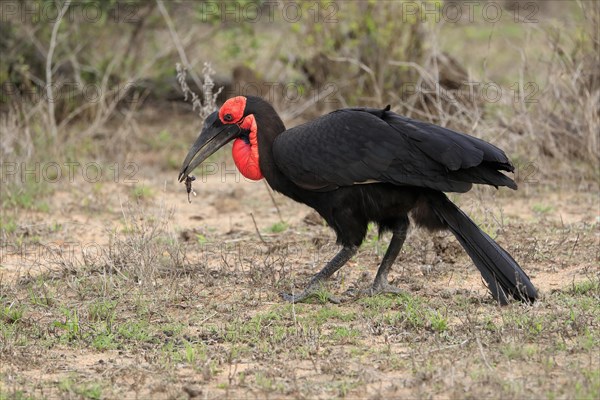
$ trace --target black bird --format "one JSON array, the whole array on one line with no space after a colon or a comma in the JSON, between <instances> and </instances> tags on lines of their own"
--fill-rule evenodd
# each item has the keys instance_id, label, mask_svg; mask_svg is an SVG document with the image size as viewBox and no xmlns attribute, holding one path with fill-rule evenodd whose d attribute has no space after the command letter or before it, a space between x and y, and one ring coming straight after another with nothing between
<instances>
[{"instance_id":1,"label":"black bird","mask_svg":"<svg viewBox=\"0 0 600 400\"><path fill-rule=\"evenodd\" d=\"M513 172L514 168L503 151L483 140L428 123L408 118L391 112L389 106L384 109L352 108L337 110L314 120L287 130L274 108L260 97L240 96L227 100L219 110L207 117L203 129L187 155L181 169L179 180L184 181L195 167L225 144L233 140L233 160L243 176L256 180L264 178L273 189L316 210L337 233L337 242L344 247L312 278L305 291L296 295L282 294L286 300L294 302L302 301L313 294L325 280L338 270L356 253L366 234L369 221L378 223L380 233L391 230L393 237L380 265L370 293L395 292L400 291L388 283L387 276L406 239L410 214L415 224L431 230L448 229L454 234L481 273L494 298L504 305L512 298L531 304L537 297L537 292L527 275L510 255L476 225L472 220L447 198L444 192L468 192L474 183L517 188L516 182L499 171Z\"/></svg>"}]
</instances>

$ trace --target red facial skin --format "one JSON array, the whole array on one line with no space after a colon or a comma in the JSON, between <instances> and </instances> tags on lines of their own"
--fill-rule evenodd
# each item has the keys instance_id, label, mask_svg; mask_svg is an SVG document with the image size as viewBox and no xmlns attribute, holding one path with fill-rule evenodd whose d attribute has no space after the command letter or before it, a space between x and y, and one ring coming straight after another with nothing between
<instances>
[{"instance_id":1,"label":"red facial skin","mask_svg":"<svg viewBox=\"0 0 600 400\"><path fill-rule=\"evenodd\" d=\"M243 116L246 105L246 98L243 96L237 96L226 101L221 108L219 112L219 117L222 122L226 124L239 123ZM229 114L232 117L229 121L224 118Z\"/></svg>"},{"instance_id":2,"label":"red facial skin","mask_svg":"<svg viewBox=\"0 0 600 400\"><path fill-rule=\"evenodd\" d=\"M236 166L243 176L252 180L259 180L263 178L259 165L259 158L257 138L257 124L253 114L251 114L243 118L246 102L246 98L242 96L238 96L228 100L224 103L219 112L219 117L222 122L226 124L237 123L242 129L250 131L249 138L250 144L246 143L244 140L239 138L233 141L232 155Z\"/></svg>"}]
</instances>

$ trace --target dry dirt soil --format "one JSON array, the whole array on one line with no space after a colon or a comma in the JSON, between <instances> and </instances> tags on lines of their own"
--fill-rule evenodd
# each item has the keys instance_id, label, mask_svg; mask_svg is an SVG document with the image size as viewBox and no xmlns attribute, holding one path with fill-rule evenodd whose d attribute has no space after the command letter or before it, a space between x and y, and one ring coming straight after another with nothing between
<instances>
[{"instance_id":1,"label":"dry dirt soil","mask_svg":"<svg viewBox=\"0 0 600 400\"><path fill-rule=\"evenodd\" d=\"M406 292L401 295L351 296L370 284L389 237L379 239L372 228L360 252L338 273L319 296L305 304L286 304L279 293L299 290L337 250L332 233L310 209L269 191L263 182L246 182L237 175L217 173L193 183L197 195L188 203L184 186L176 182L176 171L162 172L143 162L132 183L107 179L91 184L78 175L74 182L59 182L45 198L43 207L11 211L11 228L4 227L0 272L0 399L59 398L123 399L234 398L600 398L600 303L598 242L600 221L597 192L584 185L563 188L539 182L522 182L519 192L484 188L452 198L520 262L542 295L535 305L511 304L502 308L493 301L471 261L451 234L412 230L390 278ZM322 302L328 292L346 297L340 305Z\"/></svg>"}]
</instances>

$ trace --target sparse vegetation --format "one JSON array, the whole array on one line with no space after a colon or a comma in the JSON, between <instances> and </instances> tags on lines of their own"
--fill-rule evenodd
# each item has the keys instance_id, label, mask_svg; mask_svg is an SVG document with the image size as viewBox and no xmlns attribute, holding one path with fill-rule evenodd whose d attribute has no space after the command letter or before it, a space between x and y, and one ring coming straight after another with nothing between
<instances>
[{"instance_id":1,"label":"sparse vegetation","mask_svg":"<svg viewBox=\"0 0 600 400\"><path fill-rule=\"evenodd\" d=\"M153 189L150 187L146 185L137 185L132 188L132 192L131 192L133 197L138 200L146 200L150 199L153 195Z\"/></svg>"}]
</instances>

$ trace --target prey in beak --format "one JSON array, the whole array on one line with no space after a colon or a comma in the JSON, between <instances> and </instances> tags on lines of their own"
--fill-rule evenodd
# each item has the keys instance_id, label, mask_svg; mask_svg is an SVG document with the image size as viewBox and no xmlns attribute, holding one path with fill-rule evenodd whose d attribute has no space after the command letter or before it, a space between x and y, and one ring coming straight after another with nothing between
<instances>
[{"instance_id":1,"label":"prey in beak","mask_svg":"<svg viewBox=\"0 0 600 400\"><path fill-rule=\"evenodd\" d=\"M220 119L217 110L206 118L201 132L197 139L191 147L182 165L178 178L179 182L184 182L195 168L227 143L238 137L242 130L237 124L224 124Z\"/></svg>"}]
</instances>

